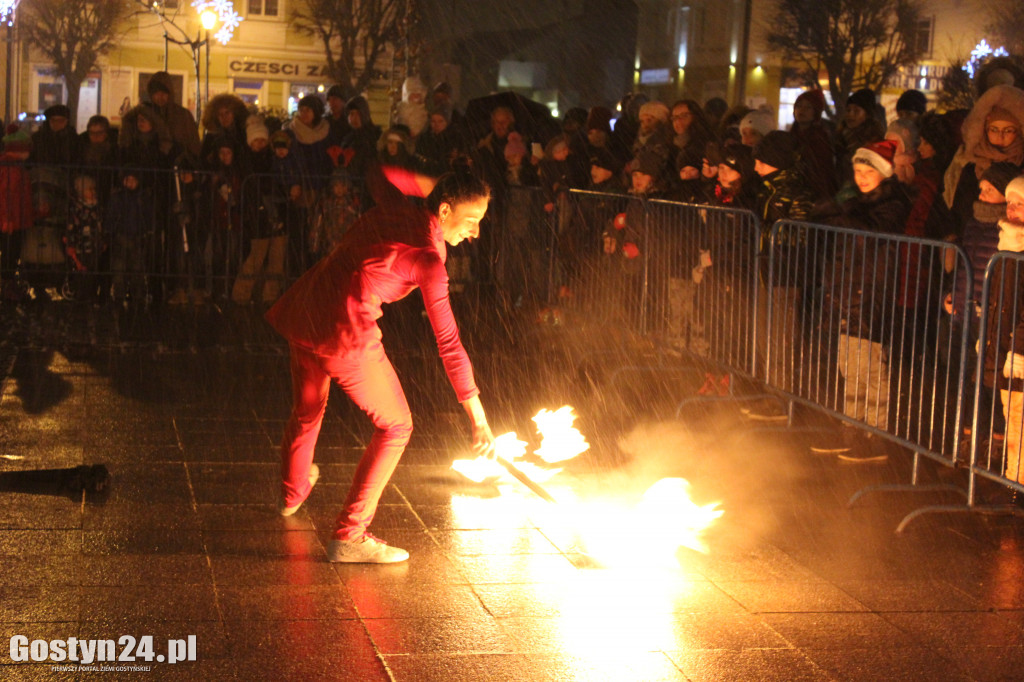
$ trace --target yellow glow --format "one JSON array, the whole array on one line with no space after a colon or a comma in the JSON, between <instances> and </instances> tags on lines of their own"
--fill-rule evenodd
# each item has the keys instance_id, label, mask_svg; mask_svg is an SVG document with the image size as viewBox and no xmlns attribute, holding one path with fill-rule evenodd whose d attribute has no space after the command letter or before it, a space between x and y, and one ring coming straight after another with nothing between
<instances>
[{"instance_id":1,"label":"yellow glow","mask_svg":"<svg viewBox=\"0 0 1024 682\"><path fill-rule=\"evenodd\" d=\"M564 406L555 411L543 409L533 418L542 437L541 445L534 453L548 463L558 463L575 457L588 449L589 445L579 431L573 426L576 416L571 406Z\"/></svg>"},{"instance_id":2,"label":"yellow glow","mask_svg":"<svg viewBox=\"0 0 1024 682\"><path fill-rule=\"evenodd\" d=\"M475 459L458 459L452 462L451 468L468 479L476 483L482 483L489 480L494 481L502 477L506 471L495 461L484 457L479 457Z\"/></svg>"},{"instance_id":3,"label":"yellow glow","mask_svg":"<svg viewBox=\"0 0 1024 682\"><path fill-rule=\"evenodd\" d=\"M563 470L544 465L566 460L588 449L589 445L572 423L577 419L572 407L564 406L556 411L542 410L533 418L542 437L542 444L533 454L543 462L526 460L527 443L518 439L514 431L496 437L496 452L531 480L543 484L559 503L551 504L542 501L494 461L483 457L453 462L452 469L478 483L488 482L497 485L502 496L498 499L452 502L456 516L468 516L462 523L471 523L487 509L492 525L496 519L521 521L527 515L561 551L587 554L604 567L677 567L681 547L707 553L708 548L702 536L723 513L718 502L700 505L690 497L690 484L683 478L664 478L651 485L639 499L621 496L581 499L568 480L560 479L547 486ZM622 552L623 537L645 549L642 553Z\"/></svg>"},{"instance_id":4,"label":"yellow glow","mask_svg":"<svg viewBox=\"0 0 1024 682\"><path fill-rule=\"evenodd\" d=\"M207 9L200 14L200 22L204 29L208 31L214 28L218 19L217 13L213 10Z\"/></svg>"},{"instance_id":5,"label":"yellow glow","mask_svg":"<svg viewBox=\"0 0 1024 682\"><path fill-rule=\"evenodd\" d=\"M658 481L648 489L636 504L620 499L598 499L580 503L574 511L575 524L587 553L606 566L617 567L637 565L669 567L678 564L677 554L680 548L687 548L704 553L709 551L701 536L724 512L718 508L719 502L697 505L689 496L689 482L680 478L666 478ZM627 537L645 548L642 557L622 552L622 537Z\"/></svg>"}]
</instances>

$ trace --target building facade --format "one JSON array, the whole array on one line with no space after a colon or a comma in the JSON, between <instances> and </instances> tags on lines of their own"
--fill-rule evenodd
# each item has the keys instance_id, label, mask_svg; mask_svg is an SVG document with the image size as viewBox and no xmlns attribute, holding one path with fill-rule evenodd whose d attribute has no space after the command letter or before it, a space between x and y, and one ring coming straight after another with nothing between
<instances>
[{"instance_id":1,"label":"building facade","mask_svg":"<svg viewBox=\"0 0 1024 682\"><path fill-rule=\"evenodd\" d=\"M639 26L634 75L635 88L653 97L669 102L682 97L704 102L713 97L721 97L731 104L744 104L751 107L765 106L778 114L780 127L792 122L792 105L803 86L795 76L797 68L768 49L766 38L776 4L773 0L639 0ZM882 104L892 109L900 93L911 88L922 90L933 99L942 77L952 64L964 62L978 43L986 38L983 27L988 20L988 5L980 0L925 0L922 22L914 38L922 48L922 58L890 81L881 94ZM827 94L827 79L822 72L818 80Z\"/></svg>"}]
</instances>

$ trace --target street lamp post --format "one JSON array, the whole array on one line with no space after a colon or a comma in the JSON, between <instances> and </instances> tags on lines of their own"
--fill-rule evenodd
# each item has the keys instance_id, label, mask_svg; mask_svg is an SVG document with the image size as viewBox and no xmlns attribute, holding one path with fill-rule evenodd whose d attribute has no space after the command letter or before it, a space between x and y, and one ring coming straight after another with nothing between
<instances>
[{"instance_id":1,"label":"street lamp post","mask_svg":"<svg viewBox=\"0 0 1024 682\"><path fill-rule=\"evenodd\" d=\"M206 50L205 57L206 65L205 88L206 102L209 98L210 39L209 32L216 24L218 20L218 14L210 9L202 11L199 16L201 27L194 40L179 40L172 38L165 32L165 52L167 43L170 42L190 48L195 71L196 91L196 106L195 115L197 122L201 118L203 95L203 82L201 70L202 50L205 45Z\"/></svg>"},{"instance_id":2,"label":"street lamp post","mask_svg":"<svg viewBox=\"0 0 1024 682\"><path fill-rule=\"evenodd\" d=\"M16 111L12 103L15 90L13 86L15 49L15 26L16 14L19 0L0 0L0 20L6 28L6 69L4 115L4 121L9 122Z\"/></svg>"},{"instance_id":3,"label":"street lamp post","mask_svg":"<svg viewBox=\"0 0 1024 682\"><path fill-rule=\"evenodd\" d=\"M205 32L204 42L206 50L206 61L205 94L207 103L210 95L209 90L210 55L210 32L215 26L218 20L218 14L211 9L205 9L200 15L201 24Z\"/></svg>"}]
</instances>

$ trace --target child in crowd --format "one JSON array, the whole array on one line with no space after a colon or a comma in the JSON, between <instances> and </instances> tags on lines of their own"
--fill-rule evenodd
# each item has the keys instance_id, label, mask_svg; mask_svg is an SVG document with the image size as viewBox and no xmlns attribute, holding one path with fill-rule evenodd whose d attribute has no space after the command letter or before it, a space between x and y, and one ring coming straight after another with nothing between
<instances>
[{"instance_id":1,"label":"child in crowd","mask_svg":"<svg viewBox=\"0 0 1024 682\"><path fill-rule=\"evenodd\" d=\"M252 301L254 289L262 283L261 299L264 304L273 303L278 297L282 288L288 239L282 216L284 205L283 197L272 172L274 155L270 148L269 131L260 117L250 116L247 122L248 167L252 171L244 183L242 193L245 219L243 225L247 242L246 254L233 287L231 296L234 303L244 305Z\"/></svg>"},{"instance_id":2,"label":"child in crowd","mask_svg":"<svg viewBox=\"0 0 1024 682\"><path fill-rule=\"evenodd\" d=\"M993 271L989 298L983 381L986 388L999 391L1005 423L1005 477L1012 481L1024 484L1024 469L1021 465L1024 424L1024 324L1021 320L1021 313L1024 308L1024 264L1010 259L1000 261ZM1024 252L1024 176L1019 176L1006 185L1006 217L999 221L998 251Z\"/></svg>"},{"instance_id":3,"label":"child in crowd","mask_svg":"<svg viewBox=\"0 0 1024 682\"><path fill-rule=\"evenodd\" d=\"M380 138L378 142L378 160L384 165L413 169L415 165L415 158L411 151L410 144L410 136L408 131L404 126L396 125L388 129Z\"/></svg>"},{"instance_id":4,"label":"child in crowd","mask_svg":"<svg viewBox=\"0 0 1024 682\"><path fill-rule=\"evenodd\" d=\"M71 273L69 277L69 289L70 297L77 300L98 302L100 296L101 258L106 251L105 237L102 228L102 214L95 179L88 175L80 175L72 182L74 191L70 208L67 229L63 239Z\"/></svg>"},{"instance_id":5,"label":"child in crowd","mask_svg":"<svg viewBox=\"0 0 1024 682\"><path fill-rule=\"evenodd\" d=\"M504 155L507 165L506 180L509 186L529 186L534 187L539 185L539 179L537 169L528 157L528 152L522 136L514 131L509 133L504 151Z\"/></svg>"},{"instance_id":6,"label":"child in crowd","mask_svg":"<svg viewBox=\"0 0 1024 682\"><path fill-rule=\"evenodd\" d=\"M292 273L300 273L304 271L306 262L304 235L308 218L308 212L302 188L301 170L295 158L291 154L292 139L284 130L273 133L270 140L273 151L272 171L277 181L280 193L284 198L284 210L283 214L284 228L287 235L288 251L286 262L286 269Z\"/></svg>"},{"instance_id":7,"label":"child in crowd","mask_svg":"<svg viewBox=\"0 0 1024 682\"><path fill-rule=\"evenodd\" d=\"M178 274L176 290L167 303L174 305L189 303L200 305L209 299L210 293L206 287L206 253L209 241L208 196L205 176L196 172L196 164L189 156L183 156L176 165L175 194L172 209L174 219L170 225L171 233L168 238Z\"/></svg>"},{"instance_id":8,"label":"child in crowd","mask_svg":"<svg viewBox=\"0 0 1024 682\"><path fill-rule=\"evenodd\" d=\"M149 255L154 239L154 202L151 188L142 186L137 168L129 167L122 172L122 186L112 194L105 214L104 225L109 236L111 247L112 297L115 304L125 306L129 305L139 310L147 308L149 301L149 291L146 277Z\"/></svg>"},{"instance_id":9,"label":"child in crowd","mask_svg":"<svg viewBox=\"0 0 1024 682\"><path fill-rule=\"evenodd\" d=\"M361 213L360 202L347 171L344 167L339 167L333 172L326 191L317 204L316 214L310 234L310 251L317 260L331 252Z\"/></svg>"},{"instance_id":10,"label":"child in crowd","mask_svg":"<svg viewBox=\"0 0 1024 682\"><path fill-rule=\"evenodd\" d=\"M208 270L211 278L208 289L224 301L228 298L231 278L240 260L241 238L241 204L242 174L236 161L236 147L229 137L222 137L218 142L215 159L212 165L213 218L211 227Z\"/></svg>"},{"instance_id":11,"label":"child in crowd","mask_svg":"<svg viewBox=\"0 0 1024 682\"><path fill-rule=\"evenodd\" d=\"M964 325L967 325L967 354L969 367L975 367L977 359L976 345L979 338L982 294L987 263L999 248L1000 222L1005 221L1007 205L1005 193L1008 185L1021 172L1013 163L998 162L990 165L981 176L979 196L973 207L973 217L965 224L961 244L973 272L973 281L968 281L965 268L958 268L955 274L954 289L944 298L944 315L940 318L941 350L950 354L941 358L946 366L959 364ZM1004 427L998 391L990 390L979 393L982 399L979 412L983 423L992 422L981 432L993 434L989 446L1002 444ZM966 458L967 450L962 444L959 455ZM951 257L947 265L951 271L955 263ZM987 387L994 389L994 381L989 381ZM982 452L988 452L990 447L983 447ZM965 410L964 415L970 415L970 410Z\"/></svg>"}]
</instances>

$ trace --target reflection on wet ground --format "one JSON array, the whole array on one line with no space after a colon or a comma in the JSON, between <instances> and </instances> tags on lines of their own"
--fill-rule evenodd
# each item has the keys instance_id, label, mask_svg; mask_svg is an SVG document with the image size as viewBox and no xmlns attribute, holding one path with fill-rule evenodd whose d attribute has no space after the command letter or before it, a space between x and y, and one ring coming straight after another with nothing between
<instances>
[{"instance_id":1,"label":"reflection on wet ground","mask_svg":"<svg viewBox=\"0 0 1024 682\"><path fill-rule=\"evenodd\" d=\"M546 503L513 480L472 484L449 469L452 459L468 454L466 426L432 348L415 334L389 340L418 425L411 445L383 498L373 532L412 553L409 562L385 567L326 564L325 547L369 426L339 395L333 393L317 453L322 479L298 514L284 519L273 513L278 473L276 445L288 413L289 383L286 351L269 336L253 344L90 343L52 324L21 338L0 399L0 625L5 643L19 633L30 640L105 639L151 635L157 655L173 640L196 636L196 662L147 663L163 676L183 679L506 680L1016 680L1024 666L1024 534L1020 520L1000 516L926 515L898 536L892 531L907 512L925 503L957 501L951 496L872 494L847 509L849 496L869 484L908 481L910 456L894 451L885 464L848 464L809 452L798 434L754 428L730 403L694 407L677 421L671 408L703 382L704 368L658 358L658 369L626 377L613 368L655 362L643 347L615 347L615 353L582 355L565 328L487 329L478 334L464 317L462 324L495 429L531 434L530 414L573 403L592 447L545 486L560 503ZM725 513L704 535L708 553L679 548L670 567L651 561L676 519L645 520L657 528L629 528L592 511L635 502L652 483L664 477L684 477L697 504L719 501ZM79 679L87 672L55 671L51 662L13 663L4 646L0 676L16 679ZM68 474L93 463L106 466L112 483L102 496L86 494L90 479ZM955 472L926 469L928 479L960 483ZM595 561L587 544L600 543L605 561Z\"/></svg>"}]
</instances>

